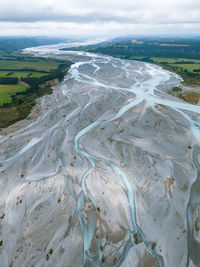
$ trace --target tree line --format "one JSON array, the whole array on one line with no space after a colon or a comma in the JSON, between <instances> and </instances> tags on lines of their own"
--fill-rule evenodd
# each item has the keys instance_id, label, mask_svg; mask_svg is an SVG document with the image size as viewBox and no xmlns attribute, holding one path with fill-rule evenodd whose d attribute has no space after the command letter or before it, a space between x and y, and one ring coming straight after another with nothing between
<instances>
[{"instance_id":1,"label":"tree line","mask_svg":"<svg viewBox=\"0 0 200 267\"><path fill-rule=\"evenodd\" d=\"M0 83L1 85L16 84L20 81L19 80L17 77L0 77Z\"/></svg>"}]
</instances>

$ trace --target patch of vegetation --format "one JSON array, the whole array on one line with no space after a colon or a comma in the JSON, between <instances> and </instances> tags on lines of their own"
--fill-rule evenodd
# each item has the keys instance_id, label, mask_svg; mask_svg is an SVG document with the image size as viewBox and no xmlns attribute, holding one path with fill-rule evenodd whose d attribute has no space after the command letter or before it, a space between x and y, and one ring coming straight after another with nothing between
<instances>
[{"instance_id":1,"label":"patch of vegetation","mask_svg":"<svg viewBox=\"0 0 200 267\"><path fill-rule=\"evenodd\" d=\"M174 92L178 92L182 91L182 88L178 87L175 87L171 90Z\"/></svg>"},{"instance_id":2,"label":"patch of vegetation","mask_svg":"<svg viewBox=\"0 0 200 267\"><path fill-rule=\"evenodd\" d=\"M192 104L197 104L200 100L200 93L196 92L187 92L183 94L183 99L187 102L191 103Z\"/></svg>"},{"instance_id":3,"label":"patch of vegetation","mask_svg":"<svg viewBox=\"0 0 200 267\"><path fill-rule=\"evenodd\" d=\"M184 92L183 93L182 88L178 87L174 87L172 90L168 91L168 93L181 99L182 99L187 102L193 104L197 104L200 100L200 93L199 93L195 91L191 91L193 90Z\"/></svg>"},{"instance_id":4,"label":"patch of vegetation","mask_svg":"<svg viewBox=\"0 0 200 267\"><path fill-rule=\"evenodd\" d=\"M3 107L5 108L0 108L0 128L4 128L14 123L20 119L17 118L20 118L19 113L19 111L17 111L16 107L7 107L9 108Z\"/></svg>"}]
</instances>

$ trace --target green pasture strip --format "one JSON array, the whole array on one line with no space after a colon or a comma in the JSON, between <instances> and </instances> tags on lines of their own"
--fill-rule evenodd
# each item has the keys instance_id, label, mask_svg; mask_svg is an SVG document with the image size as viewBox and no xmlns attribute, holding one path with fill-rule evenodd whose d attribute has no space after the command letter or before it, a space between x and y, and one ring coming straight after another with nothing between
<instances>
[{"instance_id":1,"label":"green pasture strip","mask_svg":"<svg viewBox=\"0 0 200 267\"><path fill-rule=\"evenodd\" d=\"M11 72L12 71L0 71L0 77L7 77L7 74ZM9 77L10 77L10 76L9 75Z\"/></svg>"},{"instance_id":2,"label":"green pasture strip","mask_svg":"<svg viewBox=\"0 0 200 267\"><path fill-rule=\"evenodd\" d=\"M195 68L196 69L200 69L200 64L170 64L171 66L175 67L184 68L182 69L186 70L190 72L193 72Z\"/></svg>"},{"instance_id":3,"label":"green pasture strip","mask_svg":"<svg viewBox=\"0 0 200 267\"><path fill-rule=\"evenodd\" d=\"M155 57L151 57L152 60L156 63L166 62L170 63L174 64L173 63L181 61L181 62L184 61L188 62L190 61L196 63L194 64L198 64L199 63L200 65L200 60L191 59L183 58L167 58ZM176 63L175 65L177 65Z\"/></svg>"},{"instance_id":4,"label":"green pasture strip","mask_svg":"<svg viewBox=\"0 0 200 267\"><path fill-rule=\"evenodd\" d=\"M125 55L115 55L116 58L122 58L122 59L126 57Z\"/></svg>"},{"instance_id":5,"label":"green pasture strip","mask_svg":"<svg viewBox=\"0 0 200 267\"><path fill-rule=\"evenodd\" d=\"M20 71L0 71L0 77L17 77L18 79L28 77L35 78L33 77L38 78L39 78L43 76L48 75L48 72L47 74L45 73L34 72ZM7 75L11 73L12 73L11 75Z\"/></svg>"},{"instance_id":6,"label":"green pasture strip","mask_svg":"<svg viewBox=\"0 0 200 267\"><path fill-rule=\"evenodd\" d=\"M20 61L0 60L0 69L19 69L26 69L26 68L30 69L34 69L40 71L49 71L57 69L57 68L60 63L58 62L41 61L35 62Z\"/></svg>"},{"instance_id":7,"label":"green pasture strip","mask_svg":"<svg viewBox=\"0 0 200 267\"><path fill-rule=\"evenodd\" d=\"M146 57L143 56L131 56L130 59L133 60L140 60Z\"/></svg>"}]
</instances>

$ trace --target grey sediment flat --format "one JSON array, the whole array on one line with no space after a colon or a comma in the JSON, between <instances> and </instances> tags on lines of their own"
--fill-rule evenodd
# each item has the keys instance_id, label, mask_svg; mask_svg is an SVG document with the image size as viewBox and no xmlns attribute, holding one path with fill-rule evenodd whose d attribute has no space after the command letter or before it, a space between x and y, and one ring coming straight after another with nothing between
<instances>
[{"instance_id":1,"label":"grey sediment flat","mask_svg":"<svg viewBox=\"0 0 200 267\"><path fill-rule=\"evenodd\" d=\"M200 224L200 177L199 173L200 161L200 121L199 117L200 106L186 103L167 94L166 91L180 83L181 77L152 64L116 59L111 57L80 52L59 51L60 46L28 48L25 52L41 56L69 59L74 63L64 81L55 87L52 94L41 98L35 108L37 115L15 131L5 129L0 138L0 241L0 266L55 266L61 267L98 266L148 267L163 266L170 267L199 266Z\"/></svg>"}]
</instances>

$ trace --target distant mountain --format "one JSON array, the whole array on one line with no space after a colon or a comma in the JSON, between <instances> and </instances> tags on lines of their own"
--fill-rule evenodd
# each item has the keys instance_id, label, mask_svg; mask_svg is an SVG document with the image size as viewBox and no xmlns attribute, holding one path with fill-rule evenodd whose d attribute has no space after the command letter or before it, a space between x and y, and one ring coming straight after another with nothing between
<instances>
[{"instance_id":1,"label":"distant mountain","mask_svg":"<svg viewBox=\"0 0 200 267\"><path fill-rule=\"evenodd\" d=\"M61 42L65 42L72 41L66 38L56 38L38 37L0 37L0 52L1 54L6 53L12 53L21 49L27 48L28 47L44 45L60 43Z\"/></svg>"}]
</instances>

